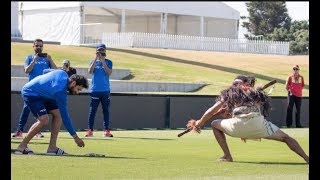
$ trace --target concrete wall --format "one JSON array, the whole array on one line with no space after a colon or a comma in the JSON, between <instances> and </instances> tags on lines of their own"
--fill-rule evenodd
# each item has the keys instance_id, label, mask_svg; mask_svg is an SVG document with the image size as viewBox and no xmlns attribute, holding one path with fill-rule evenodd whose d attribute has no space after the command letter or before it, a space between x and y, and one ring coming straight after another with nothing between
<instances>
[{"instance_id":1,"label":"concrete wall","mask_svg":"<svg viewBox=\"0 0 320 180\"><path fill-rule=\"evenodd\" d=\"M129 69L113 69L113 71L110 77L110 79L120 80L130 75L130 73L131 73ZM26 73L24 71L23 65L11 65L11 77L28 77ZM91 78L92 75L88 73L88 68L81 68L75 67L77 71L77 74L87 76L85 77Z\"/></svg>"},{"instance_id":2,"label":"concrete wall","mask_svg":"<svg viewBox=\"0 0 320 180\"><path fill-rule=\"evenodd\" d=\"M205 86L205 84L183 83L168 83L162 82L164 83L158 82L139 82L127 80L110 80L111 93L112 92L189 92L194 91L204 86ZM24 77L11 77L11 91L21 91L23 85L27 83L28 82L28 78ZM83 92L89 92L89 89L84 89ZM88 79L89 85L90 87L91 83L91 79Z\"/></svg>"},{"instance_id":3,"label":"concrete wall","mask_svg":"<svg viewBox=\"0 0 320 180\"><path fill-rule=\"evenodd\" d=\"M213 105L215 96L167 95L143 95L131 94L111 93L110 118L110 128L130 129L149 128L185 128L186 122L191 118L198 119L207 109ZM68 108L75 128L79 130L83 130L87 128L87 122L89 107L89 95L86 93L78 95L69 95ZM272 101L273 109L270 115L267 119L269 120L279 127L285 126L286 107L287 101L286 97L273 97ZM22 99L19 92L11 92L11 132L15 130L23 105ZM309 98L304 98L302 102L301 119L302 126L309 127ZM100 105L97 112L94 127L96 129L102 129L103 127L102 121L103 117L102 110ZM32 115L30 114L24 131L27 131L29 128L35 121ZM206 127L210 127L210 121L204 126ZM47 130L51 127L46 127L45 130Z\"/></svg>"}]
</instances>

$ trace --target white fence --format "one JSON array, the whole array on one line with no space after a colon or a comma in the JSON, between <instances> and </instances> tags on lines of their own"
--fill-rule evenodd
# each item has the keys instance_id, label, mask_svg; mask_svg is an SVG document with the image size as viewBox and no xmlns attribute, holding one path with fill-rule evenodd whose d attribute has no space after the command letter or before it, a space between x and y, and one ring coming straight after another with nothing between
<instances>
[{"instance_id":1,"label":"white fence","mask_svg":"<svg viewBox=\"0 0 320 180\"><path fill-rule=\"evenodd\" d=\"M165 34L142 33L133 32L129 33L103 33L101 41L98 41L104 43L109 47L127 47L150 48L155 48L178 49L192 50L215 51L236 52L247 53L268 54L272 54L289 55L289 42L271 41L255 40L237 39L219 38L211 37L189 36ZM83 43L86 44L99 43L96 41L94 42L87 42L89 41Z\"/></svg>"}]
</instances>

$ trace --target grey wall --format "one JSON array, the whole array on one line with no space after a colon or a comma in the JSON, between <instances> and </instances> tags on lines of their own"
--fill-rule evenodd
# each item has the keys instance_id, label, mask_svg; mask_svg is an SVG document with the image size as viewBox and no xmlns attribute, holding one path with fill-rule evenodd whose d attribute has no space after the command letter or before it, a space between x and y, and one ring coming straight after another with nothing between
<instances>
[{"instance_id":1,"label":"grey wall","mask_svg":"<svg viewBox=\"0 0 320 180\"><path fill-rule=\"evenodd\" d=\"M111 74L110 79L115 80L120 80L130 75L130 73L131 73L129 69L113 69L112 76ZM24 72L24 68L23 65L11 65L11 77L28 77L28 75ZM92 76L92 75L88 73L88 68L73 67L76 68L77 74L86 76L87 78L91 78ZM61 68L61 65L63 64L58 64L58 68ZM72 60L71 62L71 67L72 65Z\"/></svg>"},{"instance_id":2,"label":"grey wall","mask_svg":"<svg viewBox=\"0 0 320 180\"><path fill-rule=\"evenodd\" d=\"M199 119L206 110L213 105L215 96L191 95L148 95L113 93L111 94L110 117L110 128L129 129L152 128L185 128L186 123L190 118ZM79 130L83 130L87 128L87 122L89 107L89 94L85 93L78 95L68 95L68 108L75 128ZM273 97L272 100L273 109L270 115L267 119L269 120L279 127L285 126L285 122L287 99L286 97ZM16 128L17 122L23 106L22 99L20 93L15 91L11 93L11 131L13 132ZM302 102L301 119L302 126L309 127L309 98L304 98ZM96 115L94 127L96 129L103 129L103 116L101 106L100 104ZM24 130L26 132L35 121L31 113ZM204 126L206 127L210 127L210 121ZM44 129L49 130L49 126ZM215 117L216 119L220 117Z\"/></svg>"}]
</instances>

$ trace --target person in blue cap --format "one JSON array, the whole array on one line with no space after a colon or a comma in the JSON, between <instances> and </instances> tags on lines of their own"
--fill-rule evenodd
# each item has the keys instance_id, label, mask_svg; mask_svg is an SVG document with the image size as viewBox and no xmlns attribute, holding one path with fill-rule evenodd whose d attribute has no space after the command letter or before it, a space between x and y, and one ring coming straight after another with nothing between
<instances>
[{"instance_id":1,"label":"person in blue cap","mask_svg":"<svg viewBox=\"0 0 320 180\"><path fill-rule=\"evenodd\" d=\"M109 125L109 117L110 95L110 84L109 77L111 76L113 64L111 60L106 58L106 48L105 44L99 44L96 48L96 53L94 59L90 61L88 72L92 75L92 80L90 88L90 101L88 121L88 129L84 137L93 137L93 129L96 112L100 102L101 102L102 106L103 114L104 117L103 122L104 130L103 137L114 137L110 132Z\"/></svg>"}]
</instances>

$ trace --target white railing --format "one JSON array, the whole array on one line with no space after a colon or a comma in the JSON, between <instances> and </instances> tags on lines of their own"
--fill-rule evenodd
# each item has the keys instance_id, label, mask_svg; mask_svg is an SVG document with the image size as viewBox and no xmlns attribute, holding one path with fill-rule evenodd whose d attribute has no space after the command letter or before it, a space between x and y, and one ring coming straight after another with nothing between
<instances>
[{"instance_id":1,"label":"white railing","mask_svg":"<svg viewBox=\"0 0 320 180\"><path fill-rule=\"evenodd\" d=\"M255 40L237 39L219 38L211 37L189 36L180 35L162 34L146 33L130 32L128 33L103 33L101 40L101 42L106 44L109 47L128 47L151 48L156 48L179 49L192 50L215 51L236 52L247 53L268 54L272 54L289 55L289 42L273 41ZM93 44L97 42L93 42L85 41L83 45Z\"/></svg>"}]
</instances>

